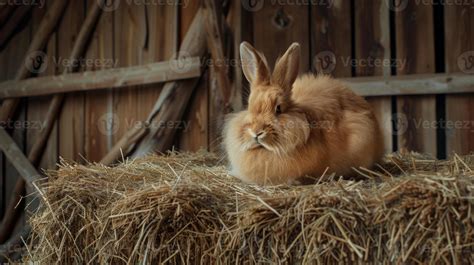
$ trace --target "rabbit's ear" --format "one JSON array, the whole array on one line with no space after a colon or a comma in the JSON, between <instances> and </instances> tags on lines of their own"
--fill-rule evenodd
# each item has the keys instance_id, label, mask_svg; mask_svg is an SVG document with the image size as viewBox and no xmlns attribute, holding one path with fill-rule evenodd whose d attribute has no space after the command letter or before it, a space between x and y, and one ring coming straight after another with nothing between
<instances>
[{"instance_id":1,"label":"rabbit's ear","mask_svg":"<svg viewBox=\"0 0 474 265\"><path fill-rule=\"evenodd\" d=\"M267 65L265 57L261 54L253 47L247 42L242 42L240 46L240 53L241 61L243 72L250 84L269 84L270 80L270 74L269 69Z\"/></svg>"},{"instance_id":2,"label":"rabbit's ear","mask_svg":"<svg viewBox=\"0 0 474 265\"><path fill-rule=\"evenodd\" d=\"M272 77L272 81L281 86L285 90L290 91L297 77L299 72L300 54L301 49L299 44L295 42L288 49L282 57L277 61Z\"/></svg>"}]
</instances>

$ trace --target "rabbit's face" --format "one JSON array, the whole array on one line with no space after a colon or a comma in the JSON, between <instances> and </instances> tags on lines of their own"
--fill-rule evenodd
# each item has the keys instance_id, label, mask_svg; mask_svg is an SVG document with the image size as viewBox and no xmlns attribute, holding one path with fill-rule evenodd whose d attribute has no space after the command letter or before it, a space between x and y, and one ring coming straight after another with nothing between
<instances>
[{"instance_id":1,"label":"rabbit's face","mask_svg":"<svg viewBox=\"0 0 474 265\"><path fill-rule=\"evenodd\" d=\"M246 151L250 150L269 151L274 152L279 155L283 155L292 151L298 146L305 143L309 137L310 129L306 118L303 112L294 107L290 99L291 95L277 85L261 85L252 88L249 98L249 104L248 109L245 113L240 131L242 136L242 140L241 147Z\"/></svg>"}]
</instances>

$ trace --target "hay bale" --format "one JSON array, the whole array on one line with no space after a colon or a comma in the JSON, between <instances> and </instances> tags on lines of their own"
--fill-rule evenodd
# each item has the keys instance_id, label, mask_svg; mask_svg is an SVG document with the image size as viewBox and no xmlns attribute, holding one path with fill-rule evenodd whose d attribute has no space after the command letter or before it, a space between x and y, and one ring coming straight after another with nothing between
<instances>
[{"instance_id":1,"label":"hay bale","mask_svg":"<svg viewBox=\"0 0 474 265\"><path fill-rule=\"evenodd\" d=\"M321 177L316 185L265 187L245 184L230 176L218 158L202 152L194 154L171 153L167 156L154 156L124 163L112 168L97 164L85 166L65 164L57 171L49 172L51 181L39 184L44 202L42 207L30 220L33 232L25 259L41 264L60 263L185 263L189 264L208 263L342 263L444 263L471 264L474 259L474 220L473 216L474 156L456 157L448 161L437 161L414 154L388 156L385 163L376 171L358 169L364 181L352 181L329 176Z\"/></svg>"}]
</instances>

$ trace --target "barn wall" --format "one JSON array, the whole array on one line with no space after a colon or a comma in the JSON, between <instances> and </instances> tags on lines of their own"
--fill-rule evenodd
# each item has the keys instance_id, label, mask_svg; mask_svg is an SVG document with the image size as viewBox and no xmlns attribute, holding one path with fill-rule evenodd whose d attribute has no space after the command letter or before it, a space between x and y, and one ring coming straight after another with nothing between
<instances>
[{"instance_id":1,"label":"barn wall","mask_svg":"<svg viewBox=\"0 0 474 265\"><path fill-rule=\"evenodd\" d=\"M274 5L272 1L231 1L227 21L230 27L225 49L230 63L235 64L238 53L232 46L243 40L249 41L266 54L270 65L295 40L302 44L301 72L321 72L339 77L404 75L417 73L460 72L473 73L474 43L474 10L472 5L439 5L415 4L411 1L405 6L388 6L385 0L372 1L366 0L352 1L351 0L319 1L316 5L299 4ZM67 95L60 117L52 133L41 164L41 168L54 168L60 157L82 163L86 161L99 161L123 135L128 129L145 119L159 95L163 85L138 86L113 90L73 93ZM131 66L166 60L176 54L178 47L199 7L199 1L181 0L179 5L159 4L137 5L130 1L121 1L116 10L103 13L83 61L82 70L92 70ZM385 148L387 152L406 149L429 153L442 158L455 152L465 154L474 150L474 95L457 95L378 97L368 98L383 126L386 137ZM203 148L218 152L222 122L222 111L217 101L218 94L214 71L211 66L205 73L193 95L183 120L176 124L177 132L175 147L182 150L196 150ZM48 56L48 65L39 76L59 74L66 65L62 60L67 58L89 7L95 0L74 1L69 5L63 18L44 51ZM29 16L19 25L15 36L0 52L0 80L12 79L24 57L30 40L51 1L47 0L43 8L34 7ZM19 146L28 151L37 138L50 97L24 99L17 117L18 126L8 125ZM1 212L18 176L10 164L0 155ZM233 107L240 110L248 93L248 84L243 79L239 68L232 68L231 78L233 85ZM371 60L398 64L377 66L365 64ZM447 125L446 121L461 122L465 125L457 129ZM324 63L327 58L334 59L329 65Z\"/></svg>"}]
</instances>

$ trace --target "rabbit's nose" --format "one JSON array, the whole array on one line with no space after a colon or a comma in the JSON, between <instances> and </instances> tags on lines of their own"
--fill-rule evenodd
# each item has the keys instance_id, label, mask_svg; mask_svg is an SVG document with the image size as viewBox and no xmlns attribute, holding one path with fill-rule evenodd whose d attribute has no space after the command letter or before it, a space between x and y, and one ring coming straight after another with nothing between
<instances>
[{"instance_id":1,"label":"rabbit's nose","mask_svg":"<svg viewBox=\"0 0 474 265\"><path fill-rule=\"evenodd\" d=\"M264 131L260 131L256 132L253 130L250 129L248 130L250 135L257 141L260 139L261 139L265 136L265 132Z\"/></svg>"}]
</instances>

